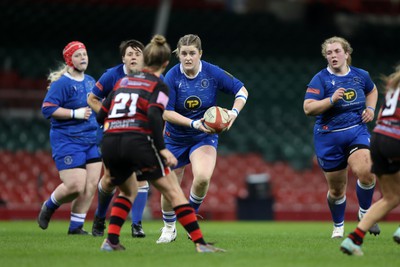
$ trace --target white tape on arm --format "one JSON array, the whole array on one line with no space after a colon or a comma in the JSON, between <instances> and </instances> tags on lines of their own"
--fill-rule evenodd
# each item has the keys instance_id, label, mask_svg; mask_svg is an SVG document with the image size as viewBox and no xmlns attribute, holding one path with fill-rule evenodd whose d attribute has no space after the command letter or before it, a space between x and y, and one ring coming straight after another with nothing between
<instances>
[{"instance_id":1,"label":"white tape on arm","mask_svg":"<svg viewBox=\"0 0 400 267\"><path fill-rule=\"evenodd\" d=\"M247 100L247 96L241 88L241 90L240 89L236 95L235 94L235 99L239 99L243 101L244 101L245 104Z\"/></svg>"},{"instance_id":2,"label":"white tape on arm","mask_svg":"<svg viewBox=\"0 0 400 267\"><path fill-rule=\"evenodd\" d=\"M85 117L86 108L81 108L73 110L73 117L71 118L80 119L84 119Z\"/></svg>"},{"instance_id":3,"label":"white tape on arm","mask_svg":"<svg viewBox=\"0 0 400 267\"><path fill-rule=\"evenodd\" d=\"M202 123L201 120L192 120L191 124L191 128L198 129L199 129Z\"/></svg>"}]
</instances>

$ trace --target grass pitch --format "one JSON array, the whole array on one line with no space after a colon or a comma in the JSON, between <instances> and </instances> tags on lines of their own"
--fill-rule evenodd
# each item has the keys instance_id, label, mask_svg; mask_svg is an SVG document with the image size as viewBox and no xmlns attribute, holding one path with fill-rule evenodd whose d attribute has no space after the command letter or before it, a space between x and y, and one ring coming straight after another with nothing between
<instances>
[{"instance_id":1,"label":"grass pitch","mask_svg":"<svg viewBox=\"0 0 400 267\"><path fill-rule=\"evenodd\" d=\"M218 246L227 250L227 253L199 254L195 252L193 243L188 240L182 227L178 225L178 237L175 242L168 244L156 244L163 221L145 221L143 225L147 236L143 239L133 239L130 235L130 221L124 225L121 236L121 242L128 250L121 252L104 252L99 249L104 238L88 236L67 236L68 221L52 221L46 231L40 229L35 221L0 221L0 266L9 267L20 267L24 266L35 267L49 266L54 267L63 266L68 267L137 266L144 267L149 266L200 267L227 266L231 267L282 266L317 266L328 267L367 266L380 267L400 266L400 246L393 241L392 235L399 225L395 223L379 223L382 231L381 236L375 237L368 234L363 245L364 257L358 257L345 255L338 250L342 239L333 241L330 237L332 226L330 222L220 222L204 221L200 222L206 241L211 242L216 241ZM347 222L346 227L346 233L354 229L356 222ZM88 221L85 228L90 231L92 222Z\"/></svg>"}]
</instances>

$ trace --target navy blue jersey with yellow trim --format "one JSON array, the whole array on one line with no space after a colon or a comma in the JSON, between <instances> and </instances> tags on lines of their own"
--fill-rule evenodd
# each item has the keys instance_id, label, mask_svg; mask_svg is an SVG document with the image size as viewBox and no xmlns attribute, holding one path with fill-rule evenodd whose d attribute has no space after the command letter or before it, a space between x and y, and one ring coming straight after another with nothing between
<instances>
[{"instance_id":1,"label":"navy blue jersey with yellow trim","mask_svg":"<svg viewBox=\"0 0 400 267\"><path fill-rule=\"evenodd\" d=\"M180 63L176 65L167 72L164 81L170 89L169 101L166 110L174 111L188 118L195 120L201 119L208 108L216 105L217 93L221 91L228 94L234 95L242 88L243 83L224 70L215 65L209 63L202 60L200 66L199 74L193 78L188 78L184 73ZM199 140L208 134L195 129L166 122L166 135L170 138L178 141Z\"/></svg>"},{"instance_id":2,"label":"navy blue jersey with yellow trim","mask_svg":"<svg viewBox=\"0 0 400 267\"><path fill-rule=\"evenodd\" d=\"M365 107L366 96L372 91L375 86L370 77L368 72L362 69L351 66L347 74L340 76L334 74L327 68L322 70L314 76L309 84L305 95L305 99L310 99L321 100L332 96L335 91L340 88L345 88L346 90L343 98L335 103L334 106L322 114L316 116L316 121L315 130L325 132L345 128L362 123L362 113L366 106Z\"/></svg>"}]
</instances>

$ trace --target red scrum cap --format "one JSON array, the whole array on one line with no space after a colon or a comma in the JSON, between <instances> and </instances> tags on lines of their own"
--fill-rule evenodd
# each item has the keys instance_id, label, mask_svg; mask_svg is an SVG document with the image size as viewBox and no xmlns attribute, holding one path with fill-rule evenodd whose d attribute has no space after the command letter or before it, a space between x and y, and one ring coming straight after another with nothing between
<instances>
[{"instance_id":1,"label":"red scrum cap","mask_svg":"<svg viewBox=\"0 0 400 267\"><path fill-rule=\"evenodd\" d=\"M85 45L82 43L78 41L73 41L69 43L68 43L63 50L63 56L65 61L67 65L72 67L73 65L72 60L72 56L74 53L76 51L80 49L86 49Z\"/></svg>"}]
</instances>

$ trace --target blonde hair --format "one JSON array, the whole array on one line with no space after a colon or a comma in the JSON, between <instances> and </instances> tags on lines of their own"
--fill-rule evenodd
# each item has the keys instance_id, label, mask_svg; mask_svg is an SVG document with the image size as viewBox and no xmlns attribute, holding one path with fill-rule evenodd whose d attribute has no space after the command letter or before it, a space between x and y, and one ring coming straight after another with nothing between
<instances>
[{"instance_id":1,"label":"blonde hair","mask_svg":"<svg viewBox=\"0 0 400 267\"><path fill-rule=\"evenodd\" d=\"M64 64L62 64L57 70L50 72L47 79L49 82L49 86L48 84L47 89L48 91L52 83L56 81L61 78L62 75L68 71L68 65Z\"/></svg>"},{"instance_id":2,"label":"blonde hair","mask_svg":"<svg viewBox=\"0 0 400 267\"><path fill-rule=\"evenodd\" d=\"M385 92L392 90L394 90L400 86L400 65L396 67L396 71L391 74L388 76L383 76L382 79L384 81L385 85Z\"/></svg>"},{"instance_id":3,"label":"blonde hair","mask_svg":"<svg viewBox=\"0 0 400 267\"><path fill-rule=\"evenodd\" d=\"M351 56L353 49L350 44L347 40L341 37L334 36L334 37L329 38L324 41L321 46L321 52L324 58L326 58L327 54L326 55L327 46L328 44L337 43L341 44L342 47L345 53L348 53L349 55L347 59L347 64L350 65L351 65L351 60L352 62Z\"/></svg>"},{"instance_id":4,"label":"blonde hair","mask_svg":"<svg viewBox=\"0 0 400 267\"><path fill-rule=\"evenodd\" d=\"M188 46L192 45L198 49L200 51L202 51L202 47L201 40L199 36L194 34L188 34L180 38L177 44L177 48L172 52L175 53L177 57L179 56L179 52L182 46Z\"/></svg>"},{"instance_id":5,"label":"blonde hair","mask_svg":"<svg viewBox=\"0 0 400 267\"><path fill-rule=\"evenodd\" d=\"M169 61L171 54L171 49L164 36L157 34L151 40L149 44L147 44L143 51L144 65L148 67L151 67L159 69L165 62Z\"/></svg>"}]
</instances>

